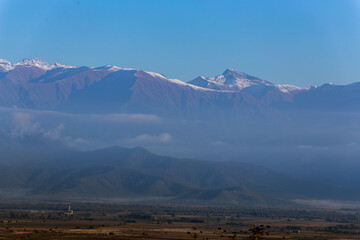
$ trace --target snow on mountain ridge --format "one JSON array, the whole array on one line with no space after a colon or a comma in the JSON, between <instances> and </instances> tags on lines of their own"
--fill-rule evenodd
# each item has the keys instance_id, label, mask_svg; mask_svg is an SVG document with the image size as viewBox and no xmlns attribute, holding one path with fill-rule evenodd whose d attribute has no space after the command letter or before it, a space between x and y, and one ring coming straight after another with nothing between
<instances>
[{"instance_id":1,"label":"snow on mountain ridge","mask_svg":"<svg viewBox=\"0 0 360 240\"><path fill-rule=\"evenodd\" d=\"M125 70L132 71L137 69L129 68L121 68L115 65L103 65L105 66L96 67L91 69L100 70L106 70L116 72L114 71Z\"/></svg>"},{"instance_id":2,"label":"snow on mountain ridge","mask_svg":"<svg viewBox=\"0 0 360 240\"><path fill-rule=\"evenodd\" d=\"M233 69L226 69L222 74L214 77L206 77L200 76L189 82L188 83L196 86L209 89L220 90L237 91L241 91L249 87L255 86L274 87L283 93L287 94L294 93L306 90L306 88L302 88L295 86L286 84L282 85L276 85L270 82L247 74Z\"/></svg>"},{"instance_id":3,"label":"snow on mountain ridge","mask_svg":"<svg viewBox=\"0 0 360 240\"><path fill-rule=\"evenodd\" d=\"M227 68L222 74L215 77L208 77L200 76L187 83L176 79L170 79L160 74L147 71L143 71L153 77L160 79L169 81L185 87L188 87L204 91L224 91L229 92L240 91L246 88L254 85L273 86L284 93L298 92L307 89L289 85L275 85L272 83L233 69ZM50 64L37 58L31 58L29 59L24 59L15 63L12 63L4 59L0 59L0 72L9 72L18 66L31 67L36 67L46 71L57 68L75 68L78 66L69 66L58 63ZM111 72L115 72L121 70L133 70L142 71L130 68L123 68L113 65L106 65L99 67L92 67L89 69L98 70L106 70Z\"/></svg>"},{"instance_id":4,"label":"snow on mountain ridge","mask_svg":"<svg viewBox=\"0 0 360 240\"><path fill-rule=\"evenodd\" d=\"M310 88L303 88L292 85L285 84L283 85L276 85L276 86L281 92L286 93L301 91L309 89Z\"/></svg>"},{"instance_id":5,"label":"snow on mountain ridge","mask_svg":"<svg viewBox=\"0 0 360 240\"><path fill-rule=\"evenodd\" d=\"M193 80L188 83L207 88L222 90L238 91L253 85L261 85L274 86L274 84L270 82L245 74L247 73L240 72L234 69L226 69L222 74L215 77L205 78L207 77L200 76Z\"/></svg>"},{"instance_id":6,"label":"snow on mountain ridge","mask_svg":"<svg viewBox=\"0 0 360 240\"><path fill-rule=\"evenodd\" d=\"M0 59L0 68L7 72L12 70L18 66L32 67L36 67L47 71L55 68L76 68L76 66L63 65L63 64L58 63L50 64L41 60L37 58L32 58L28 59L24 59L15 63L12 63L4 59Z\"/></svg>"},{"instance_id":7,"label":"snow on mountain ridge","mask_svg":"<svg viewBox=\"0 0 360 240\"><path fill-rule=\"evenodd\" d=\"M0 59L0 70L2 69L7 72L8 71L12 70L13 68L13 64L10 62L4 59Z\"/></svg>"},{"instance_id":8,"label":"snow on mountain ridge","mask_svg":"<svg viewBox=\"0 0 360 240\"><path fill-rule=\"evenodd\" d=\"M199 90L204 91L219 91L217 90L211 89L202 87L187 83L177 79L171 79L166 77L161 74L152 72L139 70L141 72L143 72L151 76L152 77L166 81L168 81L172 83L174 83L181 86L188 87L190 88ZM222 90L225 92L232 92L230 91Z\"/></svg>"}]
</instances>

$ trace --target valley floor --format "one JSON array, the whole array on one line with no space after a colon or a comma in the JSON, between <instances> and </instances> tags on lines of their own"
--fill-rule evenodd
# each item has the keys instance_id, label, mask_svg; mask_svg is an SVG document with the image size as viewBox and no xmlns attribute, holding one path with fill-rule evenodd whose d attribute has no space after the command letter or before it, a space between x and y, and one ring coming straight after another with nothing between
<instances>
[{"instance_id":1,"label":"valley floor","mask_svg":"<svg viewBox=\"0 0 360 240\"><path fill-rule=\"evenodd\" d=\"M167 205L125 205L97 203L70 203L75 213L68 216L68 204L60 203L22 203L0 203L0 239L179 239L247 239L256 233L266 239L360 239L360 209L331 209L327 210L307 209L254 208L224 207Z\"/></svg>"}]
</instances>

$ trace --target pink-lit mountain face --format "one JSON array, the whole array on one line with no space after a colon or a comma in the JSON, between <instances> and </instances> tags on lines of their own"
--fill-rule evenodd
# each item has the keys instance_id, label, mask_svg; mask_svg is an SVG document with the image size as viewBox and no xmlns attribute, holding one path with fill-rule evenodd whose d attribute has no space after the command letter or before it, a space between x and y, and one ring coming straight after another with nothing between
<instances>
[{"instance_id":1,"label":"pink-lit mountain face","mask_svg":"<svg viewBox=\"0 0 360 240\"><path fill-rule=\"evenodd\" d=\"M261 107L261 101L248 92L240 91L217 90L200 87L177 80L169 79L162 75L146 71L130 69L124 69L113 66L107 66L94 68L88 67L79 67L56 64L51 65L38 59L29 59L13 64L3 59L0 64L0 93L0 105L4 107L10 107L87 112L91 113L98 112L122 112L126 111L137 112L152 112L160 114L183 115L195 115L200 113L209 114L231 108L242 110Z\"/></svg>"},{"instance_id":2,"label":"pink-lit mountain face","mask_svg":"<svg viewBox=\"0 0 360 240\"><path fill-rule=\"evenodd\" d=\"M58 110L68 112L96 113L101 112L113 113L122 112L134 112L153 113L166 116L180 116L196 118L241 114L245 112L264 111L281 108L322 109L328 109L332 107L341 108L343 104L348 109L359 108L355 101L359 100L358 84L344 86L324 85L320 87L302 88L290 85L276 85L270 82L231 69L227 69L223 74L211 78L199 77L187 83L178 80L170 79L160 74L132 69L125 69L114 66L92 67L82 67L62 65L58 63L49 64L38 59L26 59L16 63L11 63L5 60L0 60L0 106L14 108L27 108L45 110Z\"/></svg>"}]
</instances>

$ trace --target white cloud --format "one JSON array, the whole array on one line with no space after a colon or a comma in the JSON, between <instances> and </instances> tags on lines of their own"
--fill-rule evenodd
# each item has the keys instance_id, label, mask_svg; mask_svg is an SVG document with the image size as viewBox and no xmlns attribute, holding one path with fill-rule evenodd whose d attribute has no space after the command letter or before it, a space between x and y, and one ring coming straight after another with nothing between
<instances>
[{"instance_id":1,"label":"white cloud","mask_svg":"<svg viewBox=\"0 0 360 240\"><path fill-rule=\"evenodd\" d=\"M153 135L145 134L139 135L135 137L128 140L128 142L133 143L168 143L172 141L172 136L168 133L163 133L159 135Z\"/></svg>"},{"instance_id":2,"label":"white cloud","mask_svg":"<svg viewBox=\"0 0 360 240\"><path fill-rule=\"evenodd\" d=\"M20 112L16 112L12 114L13 119L12 126L13 124L13 128L11 131L11 135L14 137L18 137L22 138L26 136L28 136L35 135L44 137L46 139L56 140L60 140L62 135L61 133L64 128L64 124L59 124L57 127L53 128L47 128L41 127L39 123L34 116L28 113Z\"/></svg>"},{"instance_id":3,"label":"white cloud","mask_svg":"<svg viewBox=\"0 0 360 240\"><path fill-rule=\"evenodd\" d=\"M162 122L161 118L155 115L149 114L127 114L123 113L115 114L75 114L52 111L33 110L27 109L8 108L0 107L0 128L3 128L5 132L15 139L23 139L36 136L45 140L56 141L63 144L76 146L79 145L83 146L92 144L99 140L93 138L92 133L98 131L101 127L108 128L113 124L126 127L130 124L157 124ZM157 136L153 136L145 134L136 137L130 140L124 140L127 142L140 143L138 144L155 142L158 143L166 143L172 140L171 134L164 133ZM93 128L85 128L90 125ZM80 125L78 132L77 125Z\"/></svg>"},{"instance_id":4,"label":"white cloud","mask_svg":"<svg viewBox=\"0 0 360 240\"><path fill-rule=\"evenodd\" d=\"M27 113L20 112L16 112L12 114L13 120L14 128L11 132L13 136L22 137L26 135L31 135L36 134L39 132L40 128L38 122L36 122L31 114Z\"/></svg>"},{"instance_id":5,"label":"white cloud","mask_svg":"<svg viewBox=\"0 0 360 240\"><path fill-rule=\"evenodd\" d=\"M43 133L43 137L54 140L58 140L62 138L61 137L62 133L61 133L64 128L64 125L63 124L59 124L55 129L50 129L46 131Z\"/></svg>"},{"instance_id":6,"label":"white cloud","mask_svg":"<svg viewBox=\"0 0 360 240\"><path fill-rule=\"evenodd\" d=\"M64 124L60 123L57 127L53 128L49 128L41 127L39 123L36 119L36 117L28 113L20 112L13 112L12 115L13 120L12 122L13 128L10 133L13 138L20 138L22 139L27 137L36 136L41 137L47 140L58 141L68 145L79 144L87 143L87 141L81 138L73 138L70 136L63 136L62 131L65 129Z\"/></svg>"}]
</instances>

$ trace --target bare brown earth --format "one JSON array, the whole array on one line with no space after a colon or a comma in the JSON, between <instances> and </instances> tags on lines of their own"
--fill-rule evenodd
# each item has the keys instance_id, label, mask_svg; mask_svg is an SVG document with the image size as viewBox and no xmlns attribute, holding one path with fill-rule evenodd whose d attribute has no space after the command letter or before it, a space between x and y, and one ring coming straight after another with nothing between
<instances>
[{"instance_id":1,"label":"bare brown earth","mask_svg":"<svg viewBox=\"0 0 360 240\"><path fill-rule=\"evenodd\" d=\"M75 214L71 216L65 215L68 205L63 203L0 203L0 239L180 239L247 239L254 234L250 231L257 228L263 229L262 234L263 239L360 239L360 209L332 209L326 210L306 209L254 208L165 205L121 205L93 203L72 203Z\"/></svg>"}]
</instances>

